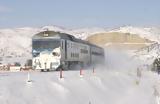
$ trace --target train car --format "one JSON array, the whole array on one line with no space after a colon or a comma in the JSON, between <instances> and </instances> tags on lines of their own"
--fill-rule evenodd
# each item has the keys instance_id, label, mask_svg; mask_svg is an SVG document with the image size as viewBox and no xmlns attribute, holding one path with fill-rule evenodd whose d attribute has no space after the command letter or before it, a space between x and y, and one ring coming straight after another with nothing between
<instances>
[{"instance_id":1,"label":"train car","mask_svg":"<svg viewBox=\"0 0 160 104\"><path fill-rule=\"evenodd\" d=\"M64 33L57 32L51 31L44 31L37 34L35 34L32 38L32 65L33 69L38 70L44 71L57 70L60 68L65 69L63 70L68 69L72 66L75 65L86 66L98 63L100 63L104 62L104 52L103 48L97 46L82 40L78 39L71 35Z\"/></svg>"}]
</instances>

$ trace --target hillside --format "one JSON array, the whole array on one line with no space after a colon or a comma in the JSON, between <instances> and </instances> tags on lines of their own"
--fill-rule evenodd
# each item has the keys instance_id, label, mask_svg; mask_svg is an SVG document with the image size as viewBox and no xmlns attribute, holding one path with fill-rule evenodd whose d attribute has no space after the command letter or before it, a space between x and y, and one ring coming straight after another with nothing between
<instances>
[{"instance_id":1,"label":"hillside","mask_svg":"<svg viewBox=\"0 0 160 104\"><path fill-rule=\"evenodd\" d=\"M97 27L93 28L88 28L72 29L68 29L63 27L55 26L45 26L43 27L39 27L35 28L31 27L15 28L5 29L0 29L0 63L12 63L16 61L20 61L20 62L24 61L29 58L31 58L31 39L33 35L41 31L48 30L58 31L61 32L71 34L78 38L82 39L86 39L95 44L97 44L103 46L111 46L111 44L117 47L126 47L130 49L138 49L147 45L148 45L154 41L159 43L160 37L160 29L155 27L148 28L127 26L114 29L110 29L98 28Z\"/></svg>"},{"instance_id":2,"label":"hillside","mask_svg":"<svg viewBox=\"0 0 160 104\"><path fill-rule=\"evenodd\" d=\"M149 39L153 41L160 42L160 28L156 27L139 27L127 26L123 26L125 27L120 27L112 30L108 32L114 32L125 33L136 34L143 38Z\"/></svg>"},{"instance_id":3,"label":"hillside","mask_svg":"<svg viewBox=\"0 0 160 104\"><path fill-rule=\"evenodd\" d=\"M150 40L145 38L140 37L139 35L127 33L113 32L108 32L106 33L100 33L92 35L87 38L87 42L88 41L92 43L96 44L103 47L114 47L118 48L131 49L138 49L146 46L154 42Z\"/></svg>"},{"instance_id":4,"label":"hillside","mask_svg":"<svg viewBox=\"0 0 160 104\"><path fill-rule=\"evenodd\" d=\"M20 61L23 65L27 59L31 58L31 39L33 35L41 31L47 30L51 30L66 33L71 34L78 38L83 39L87 38L88 36L88 35L97 33L101 32L105 32L105 29L99 28L88 28L74 29L67 29L63 27L55 26L45 26L43 27L39 27L35 28L31 27L15 28L7 29L0 29L0 63L6 63L4 64L13 63L16 61Z\"/></svg>"}]
</instances>

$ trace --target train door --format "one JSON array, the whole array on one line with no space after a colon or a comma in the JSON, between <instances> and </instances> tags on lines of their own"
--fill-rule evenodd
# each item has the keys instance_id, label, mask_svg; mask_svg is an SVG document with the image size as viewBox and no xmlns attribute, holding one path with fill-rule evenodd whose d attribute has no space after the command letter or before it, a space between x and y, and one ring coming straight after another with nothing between
<instances>
[{"instance_id":1,"label":"train door","mask_svg":"<svg viewBox=\"0 0 160 104\"><path fill-rule=\"evenodd\" d=\"M67 40L65 40L65 60L67 60L67 52L68 54L67 49Z\"/></svg>"},{"instance_id":2,"label":"train door","mask_svg":"<svg viewBox=\"0 0 160 104\"><path fill-rule=\"evenodd\" d=\"M61 40L61 57L62 55L61 59L64 61L67 61L68 60L67 57L68 59L67 54L68 54L67 50L68 46L66 45L70 43L66 40L62 39Z\"/></svg>"},{"instance_id":3,"label":"train door","mask_svg":"<svg viewBox=\"0 0 160 104\"><path fill-rule=\"evenodd\" d=\"M89 61L90 66L92 63L92 51L91 53L92 50L90 45L89 48L89 58L90 56Z\"/></svg>"},{"instance_id":4,"label":"train door","mask_svg":"<svg viewBox=\"0 0 160 104\"><path fill-rule=\"evenodd\" d=\"M65 40L61 39L61 60L63 60L64 61L66 56L65 55L66 51L65 46Z\"/></svg>"}]
</instances>

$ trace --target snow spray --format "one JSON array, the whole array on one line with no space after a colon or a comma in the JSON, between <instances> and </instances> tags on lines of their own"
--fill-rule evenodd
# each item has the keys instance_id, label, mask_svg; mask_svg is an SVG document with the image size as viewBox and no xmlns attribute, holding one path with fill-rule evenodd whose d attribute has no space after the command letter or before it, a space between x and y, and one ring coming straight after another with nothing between
<instances>
[{"instance_id":1,"label":"snow spray","mask_svg":"<svg viewBox=\"0 0 160 104\"><path fill-rule=\"evenodd\" d=\"M158 90L157 86L152 87L154 88L154 92L155 100L156 104L160 104L160 94Z\"/></svg>"}]
</instances>

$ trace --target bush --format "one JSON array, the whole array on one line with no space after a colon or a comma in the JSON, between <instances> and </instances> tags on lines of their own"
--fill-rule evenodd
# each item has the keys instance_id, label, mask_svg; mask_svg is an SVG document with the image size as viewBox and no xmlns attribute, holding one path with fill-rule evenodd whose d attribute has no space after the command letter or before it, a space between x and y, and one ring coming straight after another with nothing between
<instances>
[{"instance_id":1,"label":"bush","mask_svg":"<svg viewBox=\"0 0 160 104\"><path fill-rule=\"evenodd\" d=\"M16 66L20 66L22 65L18 62L15 62L14 65Z\"/></svg>"},{"instance_id":2,"label":"bush","mask_svg":"<svg viewBox=\"0 0 160 104\"><path fill-rule=\"evenodd\" d=\"M25 65L28 66L32 66L32 59L29 59L27 60Z\"/></svg>"}]
</instances>

